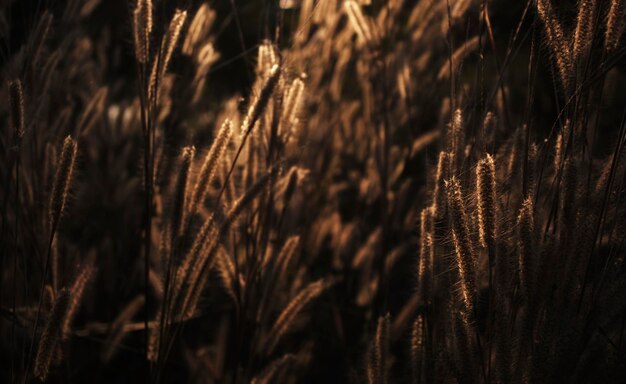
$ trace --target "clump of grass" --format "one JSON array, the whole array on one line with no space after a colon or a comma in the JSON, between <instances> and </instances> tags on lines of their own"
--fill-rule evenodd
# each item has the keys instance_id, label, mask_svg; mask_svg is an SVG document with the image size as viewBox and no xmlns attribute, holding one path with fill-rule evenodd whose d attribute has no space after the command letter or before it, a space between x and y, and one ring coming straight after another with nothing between
<instances>
[{"instance_id":1,"label":"clump of grass","mask_svg":"<svg viewBox=\"0 0 626 384\"><path fill-rule=\"evenodd\" d=\"M275 13L257 0L220 6L201 0L177 5L141 0L129 3L127 38L120 38L110 2L92 0L39 7L0 5L5 50L0 68L7 82L0 111L5 128L0 136L0 212L0 333L10 336L0 347L0 381L87 381L95 374L110 381L270 383L311 381L388 383L395 382L621 382L624 375L624 245L624 124L620 124L625 2L536 0L518 8L502 1L357 1L281 1ZM134 55L135 72L125 68ZM23 12L26 25L16 25Z\"/></svg>"}]
</instances>

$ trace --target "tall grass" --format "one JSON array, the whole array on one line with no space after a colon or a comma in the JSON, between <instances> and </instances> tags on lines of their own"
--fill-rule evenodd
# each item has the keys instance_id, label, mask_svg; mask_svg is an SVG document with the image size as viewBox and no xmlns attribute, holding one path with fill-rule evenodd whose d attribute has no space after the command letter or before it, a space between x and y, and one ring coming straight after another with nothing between
<instances>
[{"instance_id":1,"label":"tall grass","mask_svg":"<svg viewBox=\"0 0 626 384\"><path fill-rule=\"evenodd\" d=\"M625 1L492 0L404 1L327 0L224 2L106 1L92 0L51 3L42 7L10 1L0 5L2 46L0 119L6 127L0 135L0 205L0 382L171 382L290 383L313 382L428 383L623 382L626 378L624 330L626 321L625 229L626 119L624 115Z\"/></svg>"}]
</instances>

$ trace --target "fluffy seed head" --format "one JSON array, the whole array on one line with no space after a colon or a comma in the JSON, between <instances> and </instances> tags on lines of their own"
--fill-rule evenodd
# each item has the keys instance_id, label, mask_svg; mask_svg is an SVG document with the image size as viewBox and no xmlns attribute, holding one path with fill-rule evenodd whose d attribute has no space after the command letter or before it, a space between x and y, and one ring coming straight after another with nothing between
<instances>
[{"instance_id":1,"label":"fluffy seed head","mask_svg":"<svg viewBox=\"0 0 626 384\"><path fill-rule=\"evenodd\" d=\"M199 8L190 24L183 43L182 53L186 55L192 55L194 49L208 32L215 19L215 12L209 8L210 7L204 2Z\"/></svg>"},{"instance_id":2,"label":"fluffy seed head","mask_svg":"<svg viewBox=\"0 0 626 384\"><path fill-rule=\"evenodd\" d=\"M574 55L575 59L580 58L587 50L590 46L592 41L595 17L596 5L596 0L578 0L578 12L576 29L574 35Z\"/></svg>"},{"instance_id":3,"label":"fluffy seed head","mask_svg":"<svg viewBox=\"0 0 626 384\"><path fill-rule=\"evenodd\" d=\"M523 203L518 215L517 222L519 234L518 246L519 250L519 255L518 262L520 285L528 298L532 288L533 281L534 251L534 207L532 199L528 198Z\"/></svg>"},{"instance_id":4,"label":"fluffy seed head","mask_svg":"<svg viewBox=\"0 0 626 384\"><path fill-rule=\"evenodd\" d=\"M424 326L423 315L418 314L414 322L413 323L411 337L411 365L413 376L413 382L420 382L420 369L422 365L422 353L424 345Z\"/></svg>"},{"instance_id":5,"label":"fluffy seed head","mask_svg":"<svg viewBox=\"0 0 626 384\"><path fill-rule=\"evenodd\" d=\"M274 65L270 70L258 96L255 101L251 105L242 125L242 134L247 135L252 129L257 121L261 116L266 107L277 84L280 77L280 68L278 65Z\"/></svg>"},{"instance_id":6,"label":"fluffy seed head","mask_svg":"<svg viewBox=\"0 0 626 384\"><path fill-rule=\"evenodd\" d=\"M555 178L557 175L561 165L561 161L563 150L563 136L560 132L557 136L555 144L554 159L554 163L553 165Z\"/></svg>"},{"instance_id":7,"label":"fluffy seed head","mask_svg":"<svg viewBox=\"0 0 626 384\"><path fill-rule=\"evenodd\" d=\"M539 155L539 151L538 146L533 142L528 149L528 153L526 173L527 193L527 197L534 197L535 195L537 172L537 160Z\"/></svg>"},{"instance_id":8,"label":"fluffy seed head","mask_svg":"<svg viewBox=\"0 0 626 384\"><path fill-rule=\"evenodd\" d=\"M273 351L276 346L284 334L288 332L297 316L305 306L324 292L331 284L328 282L321 279L310 284L298 293L285 308L278 317L269 333L268 342L269 351Z\"/></svg>"},{"instance_id":9,"label":"fluffy seed head","mask_svg":"<svg viewBox=\"0 0 626 384\"><path fill-rule=\"evenodd\" d=\"M63 213L72 179L75 167L75 163L77 151L77 143L68 135L64 142L58 168L55 177L52 190L49 211L49 223L52 230L56 227Z\"/></svg>"},{"instance_id":10,"label":"fluffy seed head","mask_svg":"<svg viewBox=\"0 0 626 384\"><path fill-rule=\"evenodd\" d=\"M190 209L191 213L194 214L199 204L201 204L204 200L209 186L212 182L215 176L217 167L230 141L232 135L233 129L231 121L227 119L223 123L209 151L206 155L196 181L192 194Z\"/></svg>"},{"instance_id":11,"label":"fluffy seed head","mask_svg":"<svg viewBox=\"0 0 626 384\"><path fill-rule=\"evenodd\" d=\"M61 339L66 340L69 336L71 329L72 322L80 306L85 289L88 283L91 279L95 270L91 264L87 264L82 268L72 284L70 291L70 301L65 315L62 322L61 331Z\"/></svg>"},{"instance_id":12,"label":"fluffy seed head","mask_svg":"<svg viewBox=\"0 0 626 384\"><path fill-rule=\"evenodd\" d=\"M479 235L480 241L482 246L491 248L495 245L496 233L496 187L495 166L493 157L488 153L485 158L479 161L476 171L478 208Z\"/></svg>"},{"instance_id":13,"label":"fluffy seed head","mask_svg":"<svg viewBox=\"0 0 626 384\"><path fill-rule=\"evenodd\" d=\"M615 51L618 47L626 26L626 2L622 0L612 0L607 16L605 38L605 50L610 52Z\"/></svg>"},{"instance_id":14,"label":"fluffy seed head","mask_svg":"<svg viewBox=\"0 0 626 384\"><path fill-rule=\"evenodd\" d=\"M442 151L439 154L435 177L434 191L433 196L433 207L436 218L439 219L443 217L445 213L446 205L445 185L445 181L448 176L448 171L450 164L450 157L448 152Z\"/></svg>"},{"instance_id":15,"label":"fluffy seed head","mask_svg":"<svg viewBox=\"0 0 626 384\"><path fill-rule=\"evenodd\" d=\"M262 44L259 46L257 64L256 72L258 77L263 77L271 70L274 65L280 65L280 61L276 46L272 42L268 40L264 40Z\"/></svg>"},{"instance_id":16,"label":"fluffy seed head","mask_svg":"<svg viewBox=\"0 0 626 384\"><path fill-rule=\"evenodd\" d=\"M152 15L152 0L137 0L136 6L133 15L133 26L136 60L143 65L149 61L149 53L150 35L152 31L153 24Z\"/></svg>"},{"instance_id":17,"label":"fluffy seed head","mask_svg":"<svg viewBox=\"0 0 626 384\"><path fill-rule=\"evenodd\" d=\"M170 61L173 53L175 49L183 26L185 22L187 16L187 12L179 9L176 9L175 13L170 22L169 27L164 38L162 46L162 67L161 72L164 73L165 72Z\"/></svg>"},{"instance_id":18,"label":"fluffy seed head","mask_svg":"<svg viewBox=\"0 0 626 384\"><path fill-rule=\"evenodd\" d=\"M385 314L387 315L379 317L374 342L370 351L370 355L368 363L368 383L373 384L384 384L388 383L387 366L387 359L389 347L390 314Z\"/></svg>"},{"instance_id":19,"label":"fluffy seed head","mask_svg":"<svg viewBox=\"0 0 626 384\"><path fill-rule=\"evenodd\" d=\"M180 166L174 193L172 214L170 231L171 241L170 245L171 249L174 249L176 245L176 241L183 233L185 223L189 213L187 207L188 203L187 199L189 187L189 182L193 160L195 156L195 147L191 146L183 148L180 158Z\"/></svg>"},{"instance_id":20,"label":"fluffy seed head","mask_svg":"<svg viewBox=\"0 0 626 384\"><path fill-rule=\"evenodd\" d=\"M20 143L25 131L24 106L24 97L22 84L20 80L17 79L9 83L10 103L11 120L14 134L14 141L17 145Z\"/></svg>"},{"instance_id":21,"label":"fluffy seed head","mask_svg":"<svg viewBox=\"0 0 626 384\"><path fill-rule=\"evenodd\" d=\"M467 313L471 313L473 306L473 298L476 292L475 273L476 256L473 245L468 223L469 223L461 190L460 184L456 178L452 177L446 184L447 200L452 231L452 238L455 251L456 260L460 278L462 299Z\"/></svg>"},{"instance_id":22,"label":"fluffy seed head","mask_svg":"<svg viewBox=\"0 0 626 384\"><path fill-rule=\"evenodd\" d=\"M280 279L284 279L284 277L288 275L289 267L298 247L300 243L300 236L292 236L286 241L277 257L276 264L277 262L279 268L278 277Z\"/></svg>"},{"instance_id":23,"label":"fluffy seed head","mask_svg":"<svg viewBox=\"0 0 626 384\"><path fill-rule=\"evenodd\" d=\"M462 155L462 151L464 143L463 136L463 114L461 109L456 109L453 114L452 119L448 125L447 138L447 148L450 158L450 162L449 166L453 167L457 164L458 160Z\"/></svg>"},{"instance_id":24,"label":"fluffy seed head","mask_svg":"<svg viewBox=\"0 0 626 384\"><path fill-rule=\"evenodd\" d=\"M216 255L216 263L215 267L222 283L223 288L236 304L237 302L237 296L236 292L234 288L235 277L236 273L234 265L231 260L231 256L227 252L222 246L219 246Z\"/></svg>"},{"instance_id":25,"label":"fluffy seed head","mask_svg":"<svg viewBox=\"0 0 626 384\"><path fill-rule=\"evenodd\" d=\"M42 381L46 380L53 357L57 350L57 346L60 339L62 324L70 304L70 293L65 289L61 289L58 293L49 318L44 329L40 339L34 365L34 375Z\"/></svg>"},{"instance_id":26,"label":"fluffy seed head","mask_svg":"<svg viewBox=\"0 0 626 384\"><path fill-rule=\"evenodd\" d=\"M290 129L297 123L298 117L303 99L303 96L305 87L304 83L301 79L297 78L292 83L285 93L282 116L283 132L280 133L287 135L291 133Z\"/></svg>"},{"instance_id":27,"label":"fluffy seed head","mask_svg":"<svg viewBox=\"0 0 626 384\"><path fill-rule=\"evenodd\" d=\"M429 284L431 277L432 262L434 257L433 238L433 217L434 211L432 207L428 207L423 209L420 216L420 249L418 269L418 277L419 293L423 300L427 300L429 293Z\"/></svg>"},{"instance_id":28,"label":"fluffy seed head","mask_svg":"<svg viewBox=\"0 0 626 384\"><path fill-rule=\"evenodd\" d=\"M572 57L570 45L567 41L563 28L553 8L550 0L536 0L536 6L538 15L544 25L548 45L555 59L560 78L565 89L569 88L570 80L573 72Z\"/></svg>"}]
</instances>

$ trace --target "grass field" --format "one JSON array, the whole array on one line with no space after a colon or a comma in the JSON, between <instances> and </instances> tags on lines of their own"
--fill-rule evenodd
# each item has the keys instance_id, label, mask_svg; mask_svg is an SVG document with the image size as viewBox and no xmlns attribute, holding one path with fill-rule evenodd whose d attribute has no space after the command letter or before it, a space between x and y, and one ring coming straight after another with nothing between
<instances>
[{"instance_id":1,"label":"grass field","mask_svg":"<svg viewBox=\"0 0 626 384\"><path fill-rule=\"evenodd\" d=\"M0 383L104 383L626 383L626 36L626 0L70 0L0 1L0 335Z\"/></svg>"}]
</instances>

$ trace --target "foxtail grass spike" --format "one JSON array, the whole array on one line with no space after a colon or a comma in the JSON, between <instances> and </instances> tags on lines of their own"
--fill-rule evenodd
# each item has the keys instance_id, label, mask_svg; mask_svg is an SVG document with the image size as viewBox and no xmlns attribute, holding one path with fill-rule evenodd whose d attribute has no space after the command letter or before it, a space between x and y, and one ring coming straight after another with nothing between
<instances>
[{"instance_id":1,"label":"foxtail grass spike","mask_svg":"<svg viewBox=\"0 0 626 384\"><path fill-rule=\"evenodd\" d=\"M534 284L535 261L534 214L534 208L532 199L526 199L518 214L517 222L519 234L518 247L519 251L518 262L520 285L527 298L531 298L533 284Z\"/></svg>"},{"instance_id":2,"label":"foxtail grass spike","mask_svg":"<svg viewBox=\"0 0 626 384\"><path fill-rule=\"evenodd\" d=\"M479 234L481 245L484 247L494 249L497 236L496 231L497 227L496 212L496 204L497 200L496 191L496 177L494 160L492 156L488 154L479 162L476 170L478 209Z\"/></svg>"},{"instance_id":3,"label":"foxtail grass spike","mask_svg":"<svg viewBox=\"0 0 626 384\"><path fill-rule=\"evenodd\" d=\"M233 130L232 124L230 120L225 120L220 129L209 151L206 155L197 177L197 180L193 189L191 198L190 213L194 214L199 206L203 201L206 195L209 186L212 182L216 174L216 170L227 147L230 142Z\"/></svg>"},{"instance_id":4,"label":"foxtail grass spike","mask_svg":"<svg viewBox=\"0 0 626 384\"><path fill-rule=\"evenodd\" d=\"M594 29L596 7L596 0L578 0L578 11L577 22L574 37L573 51L575 59L577 59L584 55L588 48L591 46Z\"/></svg>"},{"instance_id":5,"label":"foxtail grass spike","mask_svg":"<svg viewBox=\"0 0 626 384\"><path fill-rule=\"evenodd\" d=\"M330 287L331 283L323 280L319 280L310 284L296 295L279 315L269 333L268 342L268 347L270 352L274 350L280 340L289 330L298 314L303 310L305 306L320 295L327 289Z\"/></svg>"},{"instance_id":6,"label":"foxtail grass spike","mask_svg":"<svg viewBox=\"0 0 626 384\"><path fill-rule=\"evenodd\" d=\"M14 141L18 146L21 141L25 131L24 96L22 82L18 79L11 82L9 86L10 98L11 121L13 126Z\"/></svg>"},{"instance_id":7,"label":"foxtail grass spike","mask_svg":"<svg viewBox=\"0 0 626 384\"><path fill-rule=\"evenodd\" d=\"M425 302L429 296L430 290L430 281L432 277L432 267L434 255L434 228L433 219L434 211L432 207L428 207L423 209L420 216L420 249L418 271L419 294Z\"/></svg>"},{"instance_id":8,"label":"foxtail grass spike","mask_svg":"<svg viewBox=\"0 0 626 384\"><path fill-rule=\"evenodd\" d=\"M411 367L413 378L413 383L420 383L422 374L422 364L424 353L424 318L420 313L416 318L412 326L410 351L411 357Z\"/></svg>"},{"instance_id":9,"label":"foxtail grass spike","mask_svg":"<svg viewBox=\"0 0 626 384\"><path fill-rule=\"evenodd\" d=\"M42 381L45 381L49 373L50 368L54 355L57 351L57 346L60 341L63 321L66 316L71 300L71 295L68 290L63 289L59 291L50 315L39 341L38 348L34 364L34 375Z\"/></svg>"},{"instance_id":10,"label":"foxtail grass spike","mask_svg":"<svg viewBox=\"0 0 626 384\"><path fill-rule=\"evenodd\" d=\"M373 384L386 384L389 382L387 368L389 348L390 315L386 313L386 315L379 317L373 344L372 343L368 365L368 383Z\"/></svg>"},{"instance_id":11,"label":"foxtail grass spike","mask_svg":"<svg viewBox=\"0 0 626 384\"><path fill-rule=\"evenodd\" d=\"M192 166L195 155L195 147L191 146L183 148L180 158L180 167L174 192L172 215L170 227L170 233L171 239L170 248L175 251L177 239L182 236L182 232L187 218L190 213L187 208L188 204L189 186L189 181L192 170Z\"/></svg>"},{"instance_id":12,"label":"foxtail grass spike","mask_svg":"<svg viewBox=\"0 0 626 384\"><path fill-rule=\"evenodd\" d=\"M270 70L260 91L258 96L253 103L252 103L244 120L241 131L244 136L249 134L267 106L280 77L280 68L278 65L274 65Z\"/></svg>"},{"instance_id":13,"label":"foxtail grass spike","mask_svg":"<svg viewBox=\"0 0 626 384\"><path fill-rule=\"evenodd\" d=\"M452 238L455 251L456 262L460 277L462 300L465 306L467 313L473 313L473 302L476 291L476 283L475 272L476 256L470 231L468 218L460 184L456 178L452 176L452 179L446 181L446 190L450 221L452 229Z\"/></svg>"},{"instance_id":14,"label":"foxtail grass spike","mask_svg":"<svg viewBox=\"0 0 626 384\"><path fill-rule=\"evenodd\" d=\"M439 154L436 170L434 187L433 198L433 207L434 213L437 219L441 219L445 215L446 209L445 181L448 177L450 164L450 157L449 153L445 151L441 151Z\"/></svg>"},{"instance_id":15,"label":"foxtail grass spike","mask_svg":"<svg viewBox=\"0 0 626 384\"><path fill-rule=\"evenodd\" d=\"M623 0L611 0L609 11L606 20L605 43L605 50L611 52L615 51L618 47L626 26L626 2Z\"/></svg>"},{"instance_id":16,"label":"foxtail grass spike","mask_svg":"<svg viewBox=\"0 0 626 384\"><path fill-rule=\"evenodd\" d=\"M61 331L62 340L65 340L69 337L73 320L82 302L84 292L95 271L93 265L87 264L82 268L71 286L70 292L70 301L65 315L62 322Z\"/></svg>"},{"instance_id":17,"label":"foxtail grass spike","mask_svg":"<svg viewBox=\"0 0 626 384\"><path fill-rule=\"evenodd\" d=\"M49 208L49 224L52 231L58 224L63 214L65 206L67 201L69 189L70 189L75 166L77 150L77 143L68 135L63 143L63 147L53 185L51 194L51 198Z\"/></svg>"},{"instance_id":18,"label":"foxtail grass spike","mask_svg":"<svg viewBox=\"0 0 626 384\"><path fill-rule=\"evenodd\" d=\"M536 6L538 15L544 26L546 33L548 45L555 59L558 72L564 88L568 89L570 85L573 72L572 57L570 46L563 28L555 10L553 9L551 0L536 0Z\"/></svg>"},{"instance_id":19,"label":"foxtail grass spike","mask_svg":"<svg viewBox=\"0 0 626 384\"><path fill-rule=\"evenodd\" d=\"M152 0L137 0L136 6L133 13L133 28L136 60L141 64L145 64L149 62L150 48L150 39L153 26L152 13Z\"/></svg>"}]
</instances>

